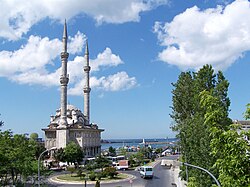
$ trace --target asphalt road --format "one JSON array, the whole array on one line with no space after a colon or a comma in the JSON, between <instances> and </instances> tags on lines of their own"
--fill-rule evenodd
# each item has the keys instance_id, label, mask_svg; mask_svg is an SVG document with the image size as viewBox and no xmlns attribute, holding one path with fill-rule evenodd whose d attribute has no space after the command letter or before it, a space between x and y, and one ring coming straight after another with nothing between
<instances>
[{"instance_id":1,"label":"asphalt road","mask_svg":"<svg viewBox=\"0 0 250 187\"><path fill-rule=\"evenodd\" d=\"M136 178L132 180L132 184L130 180L126 181L106 184L102 183L101 184L102 187L173 187L172 183L173 181L173 171L165 168L160 165L160 162L157 163L159 164L156 164L153 170L154 170L154 175L153 179L142 179L140 176L138 171L125 171L124 173L132 174L132 175L136 176ZM78 185L80 184L62 184L54 183L50 182L49 187L84 187L84 184ZM167 159L175 159L178 157L174 156L170 156L172 157L167 157ZM87 187L93 187L96 185L92 184L87 184Z\"/></svg>"}]
</instances>

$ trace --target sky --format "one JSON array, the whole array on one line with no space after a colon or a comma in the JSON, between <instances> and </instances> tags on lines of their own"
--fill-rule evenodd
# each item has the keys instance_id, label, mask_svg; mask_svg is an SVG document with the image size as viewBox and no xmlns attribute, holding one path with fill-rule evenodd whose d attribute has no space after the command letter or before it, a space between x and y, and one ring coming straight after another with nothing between
<instances>
[{"instance_id":1,"label":"sky","mask_svg":"<svg viewBox=\"0 0 250 187\"><path fill-rule=\"evenodd\" d=\"M184 71L196 71L206 64L211 64L216 71L221 70L230 83L228 94L231 100L230 115L232 119L243 120L246 104L250 102L250 81L248 80L250 71L250 2L246 0L192 0L186 1L178 0L53 0L0 0L0 115L0 119L4 121L3 130L11 129L14 133L29 134L35 132L44 137L43 129L49 124L50 118L60 106L60 86L59 79L60 75L63 25L66 18L68 29L68 50L69 54L68 65L69 80L68 91L68 103L73 105L82 110L84 101L82 91L84 79L83 71L85 44L88 39L91 72L90 77L91 94L90 99L90 121L98 124L99 128L106 130L102 133L102 139L134 138L173 138L176 134L170 128L173 121L170 117L172 102L172 83L176 82L180 73Z\"/></svg>"}]
</instances>

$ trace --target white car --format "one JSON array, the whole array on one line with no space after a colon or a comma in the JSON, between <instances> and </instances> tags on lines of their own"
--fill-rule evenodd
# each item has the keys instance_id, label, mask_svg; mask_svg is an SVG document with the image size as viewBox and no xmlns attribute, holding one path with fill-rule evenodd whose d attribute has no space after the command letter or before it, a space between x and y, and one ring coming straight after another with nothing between
<instances>
[{"instance_id":1,"label":"white car","mask_svg":"<svg viewBox=\"0 0 250 187\"><path fill-rule=\"evenodd\" d=\"M153 167L151 166L142 166L140 169L140 176L143 178L153 178L154 172L153 171Z\"/></svg>"}]
</instances>

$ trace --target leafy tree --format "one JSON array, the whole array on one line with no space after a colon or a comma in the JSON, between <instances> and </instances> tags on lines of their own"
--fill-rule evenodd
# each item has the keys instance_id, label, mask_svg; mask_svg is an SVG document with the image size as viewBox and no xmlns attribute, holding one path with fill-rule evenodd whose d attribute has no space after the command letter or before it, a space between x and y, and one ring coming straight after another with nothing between
<instances>
[{"instance_id":1,"label":"leafy tree","mask_svg":"<svg viewBox=\"0 0 250 187\"><path fill-rule=\"evenodd\" d=\"M96 174L94 172L90 172L89 177L89 178L91 181L95 181L96 177Z\"/></svg>"},{"instance_id":2,"label":"leafy tree","mask_svg":"<svg viewBox=\"0 0 250 187\"><path fill-rule=\"evenodd\" d=\"M109 166L110 166L111 163L110 160L107 159L107 158L100 155L98 157L97 156L95 160L96 168L101 168L102 172L103 170L103 168Z\"/></svg>"},{"instance_id":3,"label":"leafy tree","mask_svg":"<svg viewBox=\"0 0 250 187\"><path fill-rule=\"evenodd\" d=\"M155 153L158 154L163 152L163 149L161 148L156 148Z\"/></svg>"},{"instance_id":4,"label":"leafy tree","mask_svg":"<svg viewBox=\"0 0 250 187\"><path fill-rule=\"evenodd\" d=\"M33 140L35 140L35 142L38 138L38 134L36 133L31 133L30 135L30 139Z\"/></svg>"},{"instance_id":5,"label":"leafy tree","mask_svg":"<svg viewBox=\"0 0 250 187\"><path fill-rule=\"evenodd\" d=\"M113 167L108 167L104 169L104 171L108 177L109 176L111 178L115 178L113 177L117 176L118 173L117 172L115 168Z\"/></svg>"},{"instance_id":6,"label":"leafy tree","mask_svg":"<svg viewBox=\"0 0 250 187\"><path fill-rule=\"evenodd\" d=\"M53 157L54 155L54 158L58 161L62 161L62 162L66 161L66 160L63 148L61 148L55 151Z\"/></svg>"},{"instance_id":7,"label":"leafy tree","mask_svg":"<svg viewBox=\"0 0 250 187\"><path fill-rule=\"evenodd\" d=\"M247 107L246 111L244 115L245 119L250 119L250 103L249 103L246 105Z\"/></svg>"},{"instance_id":8,"label":"leafy tree","mask_svg":"<svg viewBox=\"0 0 250 187\"><path fill-rule=\"evenodd\" d=\"M0 121L0 126L1 128L4 124L4 123L1 119ZM1 115L1 114L0 113L0 115Z\"/></svg>"},{"instance_id":9,"label":"leafy tree","mask_svg":"<svg viewBox=\"0 0 250 187\"><path fill-rule=\"evenodd\" d=\"M172 129L177 132L177 136L180 140L179 142L181 149L182 156L182 161L208 169L217 175L218 173L213 166L217 158L211 155L211 150L210 143L212 138L210 135L210 126L204 121L207 110L207 108L201 105L201 93L205 91L209 92L213 96L217 98L220 109L224 116L221 118L220 129L228 129L231 121L228 117L228 113L230 102L227 93L229 84L221 72L215 73L211 65L205 65L197 72L182 72L179 77L176 83L173 83L174 88L172 92L173 96L172 98L173 102L171 118L172 117L174 122ZM195 178L201 187L211 186L212 182L211 178L205 173L195 169L189 168L188 171L189 176ZM182 172L180 176L185 177L185 172Z\"/></svg>"},{"instance_id":10,"label":"leafy tree","mask_svg":"<svg viewBox=\"0 0 250 187\"><path fill-rule=\"evenodd\" d=\"M127 150L124 148L120 148L120 154L118 155L122 155L126 156L127 154Z\"/></svg>"},{"instance_id":11,"label":"leafy tree","mask_svg":"<svg viewBox=\"0 0 250 187\"><path fill-rule=\"evenodd\" d=\"M69 142L71 143L68 143L64 149L64 152L65 160L70 163L77 163L79 164L82 160L84 158L84 154L80 146L74 142Z\"/></svg>"},{"instance_id":12,"label":"leafy tree","mask_svg":"<svg viewBox=\"0 0 250 187\"><path fill-rule=\"evenodd\" d=\"M250 181L250 150L249 143L243 138L246 136L250 136L250 131L246 132L243 131L239 133L240 129L240 126L234 124L229 127L231 128L225 128L220 124L226 121L227 115L223 111L223 107L224 106L220 105L219 99L213 96L208 92L204 92L201 94L202 98L201 103L204 108L206 108L205 122L210 128L211 144L212 154L216 159L214 166L218 171L219 180L223 186L228 187L242 186L240 187L249 187Z\"/></svg>"},{"instance_id":13,"label":"leafy tree","mask_svg":"<svg viewBox=\"0 0 250 187\"><path fill-rule=\"evenodd\" d=\"M112 156L116 156L116 149L111 146L110 145L108 152L109 150L109 155Z\"/></svg>"},{"instance_id":14,"label":"leafy tree","mask_svg":"<svg viewBox=\"0 0 250 187\"><path fill-rule=\"evenodd\" d=\"M9 129L8 131L0 132L0 177L2 182L3 180L3 183L8 184L8 178L10 175L12 183L15 184L19 181L22 180L26 180L27 176L31 176L36 174L37 172L37 162L35 159L35 150L33 145L32 142L28 141L25 135L13 135L13 134Z\"/></svg>"}]
</instances>

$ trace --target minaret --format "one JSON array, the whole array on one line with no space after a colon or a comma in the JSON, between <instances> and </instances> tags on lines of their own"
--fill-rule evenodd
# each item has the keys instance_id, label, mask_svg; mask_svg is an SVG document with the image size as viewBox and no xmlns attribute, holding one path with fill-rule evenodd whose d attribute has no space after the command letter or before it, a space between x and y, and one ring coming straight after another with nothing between
<instances>
[{"instance_id":1,"label":"minaret","mask_svg":"<svg viewBox=\"0 0 250 187\"><path fill-rule=\"evenodd\" d=\"M84 111L85 121L85 125L89 125L90 123L90 119L89 110L90 112L89 105L89 96L91 89L89 85L89 74L91 67L90 69L89 62L89 56L88 43L86 40L85 57L86 65L84 67L85 80L85 84L83 89L84 95Z\"/></svg>"},{"instance_id":2,"label":"minaret","mask_svg":"<svg viewBox=\"0 0 250 187\"><path fill-rule=\"evenodd\" d=\"M67 38L68 40L67 33L67 28L66 21L65 19L64 27L62 43L63 43L63 50L61 53L61 61L62 63L60 80L61 88L61 102L60 100L61 108L61 118L59 124L59 128L66 128L67 126L67 85L69 81L69 77L67 73L67 63L69 54L67 52Z\"/></svg>"}]
</instances>

